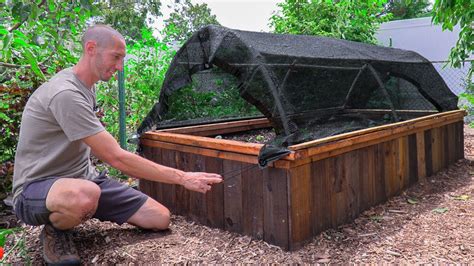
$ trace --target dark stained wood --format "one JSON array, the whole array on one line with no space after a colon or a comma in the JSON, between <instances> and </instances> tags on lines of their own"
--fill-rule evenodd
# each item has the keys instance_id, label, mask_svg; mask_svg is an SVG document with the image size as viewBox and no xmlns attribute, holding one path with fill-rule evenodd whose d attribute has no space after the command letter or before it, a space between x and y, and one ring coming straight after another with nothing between
<instances>
[{"instance_id":1,"label":"dark stained wood","mask_svg":"<svg viewBox=\"0 0 474 266\"><path fill-rule=\"evenodd\" d=\"M190 208L190 191L179 185L175 185L176 201L176 214L183 215L188 215ZM190 159L191 155L183 152L175 151L175 158L176 168L185 171L192 171L192 167L190 165Z\"/></svg>"},{"instance_id":2,"label":"dark stained wood","mask_svg":"<svg viewBox=\"0 0 474 266\"><path fill-rule=\"evenodd\" d=\"M409 136L408 137L408 176L409 174L408 181L408 185L412 185L418 182L418 159L417 134L413 134Z\"/></svg>"},{"instance_id":3,"label":"dark stained wood","mask_svg":"<svg viewBox=\"0 0 474 266\"><path fill-rule=\"evenodd\" d=\"M243 208L242 203L242 182L241 163L237 161L223 160L224 196L224 217L225 229L229 231L236 232L242 232L243 227L242 224L242 212Z\"/></svg>"},{"instance_id":4,"label":"dark stained wood","mask_svg":"<svg viewBox=\"0 0 474 266\"><path fill-rule=\"evenodd\" d=\"M224 194L223 183L221 183L212 185L212 190L206 193L207 215L208 221L208 225L218 228L224 228ZM218 158L208 157L206 155L205 159L205 171L211 173L215 173L219 174L223 173L223 160Z\"/></svg>"},{"instance_id":5,"label":"dark stained wood","mask_svg":"<svg viewBox=\"0 0 474 266\"><path fill-rule=\"evenodd\" d=\"M307 164L291 169L290 168L289 191L290 202L289 207L290 225L290 249L294 249L298 247L296 244L306 240L312 235L311 210L311 164Z\"/></svg>"},{"instance_id":6,"label":"dark stained wood","mask_svg":"<svg viewBox=\"0 0 474 266\"><path fill-rule=\"evenodd\" d=\"M373 145L359 150L359 175L360 183L358 192L360 196L360 209L364 210L370 207L370 203L372 202L374 188L372 186L375 167L374 169L373 152ZM369 155L369 152L373 154Z\"/></svg>"},{"instance_id":7,"label":"dark stained wood","mask_svg":"<svg viewBox=\"0 0 474 266\"><path fill-rule=\"evenodd\" d=\"M378 204L385 201L387 197L386 195L385 188L385 182L386 184L385 175L385 143L381 143L376 145L375 144L375 149L374 153L375 155L374 159L375 171L375 204Z\"/></svg>"},{"instance_id":8,"label":"dark stained wood","mask_svg":"<svg viewBox=\"0 0 474 266\"><path fill-rule=\"evenodd\" d=\"M289 234L288 194L288 172L284 169L268 168L263 171L263 196L264 218L263 216L264 224L264 240L269 243L277 245L289 249ZM307 236L311 236L310 232Z\"/></svg>"},{"instance_id":9,"label":"dark stained wood","mask_svg":"<svg viewBox=\"0 0 474 266\"><path fill-rule=\"evenodd\" d=\"M207 206L206 195L198 192L190 191L189 194L190 201L189 210L190 216L193 220L205 225L208 223L207 214ZM205 156L200 155L190 154L189 164L194 172L201 172L205 171Z\"/></svg>"},{"instance_id":10,"label":"dark stained wood","mask_svg":"<svg viewBox=\"0 0 474 266\"><path fill-rule=\"evenodd\" d=\"M325 180L326 176L325 161L327 160L322 160L311 163L311 167L312 178L311 183L311 193L312 215L311 220L313 232L313 235L323 230L328 226L324 218L328 216L327 211L324 207L327 206L327 201L325 192Z\"/></svg>"},{"instance_id":11,"label":"dark stained wood","mask_svg":"<svg viewBox=\"0 0 474 266\"><path fill-rule=\"evenodd\" d=\"M441 170L442 166L441 161L441 152L442 154L441 145L442 141L441 140L441 135L440 128L433 128L432 131L431 135L432 153L432 161L433 173L435 173L440 170Z\"/></svg>"},{"instance_id":12,"label":"dark stained wood","mask_svg":"<svg viewBox=\"0 0 474 266\"><path fill-rule=\"evenodd\" d=\"M162 189L162 201L161 203L168 208L172 210L176 210L176 187L175 185L167 184L164 183L161 185ZM176 161L175 157L176 155L176 151L164 149L161 149L162 159L162 164L166 166L176 168Z\"/></svg>"},{"instance_id":13,"label":"dark stained wood","mask_svg":"<svg viewBox=\"0 0 474 266\"><path fill-rule=\"evenodd\" d=\"M424 134L425 154L426 177L427 176L431 176L433 173L433 169L432 150L432 130L426 130Z\"/></svg>"},{"instance_id":14,"label":"dark stained wood","mask_svg":"<svg viewBox=\"0 0 474 266\"><path fill-rule=\"evenodd\" d=\"M448 159L448 165L450 165L456 161L455 154L456 146L455 139L456 141L455 129L455 125L453 124L449 124L451 125L447 125L447 136L445 142L446 140L445 146L446 144L446 151Z\"/></svg>"},{"instance_id":15,"label":"dark stained wood","mask_svg":"<svg viewBox=\"0 0 474 266\"><path fill-rule=\"evenodd\" d=\"M457 150L456 154L457 154L456 158L457 160L462 159L464 159L464 133L463 135L464 129L464 125L463 121L462 121L455 123L456 127L456 139L455 143L456 143Z\"/></svg>"},{"instance_id":16,"label":"dark stained wood","mask_svg":"<svg viewBox=\"0 0 474 266\"><path fill-rule=\"evenodd\" d=\"M346 205L345 218L347 222L357 217L360 211L360 203L361 199L360 190L360 170L359 172L360 164L360 150L355 150L346 154L346 158L344 167L346 168L345 174L347 182L347 187L345 188L346 200Z\"/></svg>"},{"instance_id":17,"label":"dark stained wood","mask_svg":"<svg viewBox=\"0 0 474 266\"><path fill-rule=\"evenodd\" d=\"M451 113L451 120L444 119L442 115L431 121L422 118L423 127L417 127L412 124L401 124L393 129L393 133L377 139L371 139L364 143L357 142L368 136L354 134L325 143L316 141L315 145L295 152L290 159L277 166L286 168L268 168L261 170L253 163L256 157L223 150L186 146L174 143L165 143L155 140L145 140L143 156L158 163L188 171L203 171L223 174L224 182L216 186L207 194L186 191L179 186L147 181L140 181L140 189L152 197L160 201L174 212L187 216L200 223L251 236L282 247L286 249L296 249L323 230L349 222L363 211L399 193L405 188L446 167L463 156L463 123L458 119L459 114ZM375 135L382 133L371 130ZM309 155L308 150L315 154Z\"/></svg>"},{"instance_id":18,"label":"dark stained wood","mask_svg":"<svg viewBox=\"0 0 474 266\"><path fill-rule=\"evenodd\" d=\"M396 140L392 140L384 143L384 171L385 187L385 191L386 197L391 197L395 195L397 191L398 187L396 171L397 161L397 151Z\"/></svg>"},{"instance_id":19,"label":"dark stained wood","mask_svg":"<svg viewBox=\"0 0 474 266\"><path fill-rule=\"evenodd\" d=\"M242 163L242 204L243 208L242 212L243 222L243 233L252 236L257 239L263 239L264 234L263 229L263 171L253 164Z\"/></svg>"}]
</instances>

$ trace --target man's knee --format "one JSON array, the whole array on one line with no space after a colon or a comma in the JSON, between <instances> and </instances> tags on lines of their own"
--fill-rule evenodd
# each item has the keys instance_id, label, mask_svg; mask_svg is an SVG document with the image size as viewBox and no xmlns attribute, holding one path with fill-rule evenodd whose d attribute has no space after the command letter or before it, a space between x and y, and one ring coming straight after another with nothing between
<instances>
[{"instance_id":1,"label":"man's knee","mask_svg":"<svg viewBox=\"0 0 474 266\"><path fill-rule=\"evenodd\" d=\"M69 216L72 219L81 221L86 220L92 216L96 211L101 192L99 186L92 182L85 180L66 178L60 179L53 184L47 198L46 203L47 208L53 213L57 213L61 215Z\"/></svg>"},{"instance_id":2,"label":"man's knee","mask_svg":"<svg viewBox=\"0 0 474 266\"><path fill-rule=\"evenodd\" d=\"M71 197L71 207L86 215L92 212L92 215L97 208L98 203L100 196L100 187L92 182L89 182L82 185L72 189L70 197Z\"/></svg>"}]
</instances>

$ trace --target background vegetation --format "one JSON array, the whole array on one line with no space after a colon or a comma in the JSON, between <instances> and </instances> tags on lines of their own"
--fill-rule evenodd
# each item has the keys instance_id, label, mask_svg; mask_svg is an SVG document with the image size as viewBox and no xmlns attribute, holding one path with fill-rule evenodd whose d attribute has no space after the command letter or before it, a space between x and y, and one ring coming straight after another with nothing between
<instances>
[{"instance_id":1,"label":"background vegetation","mask_svg":"<svg viewBox=\"0 0 474 266\"><path fill-rule=\"evenodd\" d=\"M219 23L206 4L194 4L189 0L177 0L171 6L173 10L158 38L154 38L152 25L162 16L161 11L162 3L158 0L137 0L132 3L115 0L102 1L92 0L71 1L49 0L14 0L0 2L0 121L3 125L0 129L0 189L8 191L10 182L22 111L29 96L41 84L59 71L76 63L81 53L79 41L82 32L89 25L95 23L107 23L118 29L126 37L128 57L125 63L127 131L129 135L133 133L157 99L168 66L176 50L192 33L203 25ZM280 33L321 35L369 43L376 43L374 35L380 24L385 21L432 15L434 23L440 23L444 29L450 30L458 23L462 29L457 43L450 55L451 64L457 68L473 52L473 30L472 25L474 8L472 0L436 0L432 11L427 0L375 0L371 1L329 0L282 0L269 22L274 32ZM109 131L118 138L118 100L116 79L109 82L98 84L99 115ZM200 98L196 97L197 103L187 112L195 115L200 109L220 116L224 111L217 108L203 108L204 105L215 99L215 95L205 95ZM472 83L468 82L465 97L474 103ZM235 96L232 92L226 102ZM237 103L235 108L241 108L241 103ZM187 102L181 101L185 108Z\"/></svg>"}]
</instances>

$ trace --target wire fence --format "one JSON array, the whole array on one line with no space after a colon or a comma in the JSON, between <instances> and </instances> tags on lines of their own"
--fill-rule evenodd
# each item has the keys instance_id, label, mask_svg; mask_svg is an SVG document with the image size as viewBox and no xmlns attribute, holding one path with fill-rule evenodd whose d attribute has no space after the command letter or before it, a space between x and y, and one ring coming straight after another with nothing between
<instances>
[{"instance_id":1,"label":"wire fence","mask_svg":"<svg viewBox=\"0 0 474 266\"><path fill-rule=\"evenodd\" d=\"M438 72L442 77L452 92L459 96L461 93L465 92L468 85L468 73L470 66L471 60L465 62L463 67L459 68L453 68L447 65L447 61L436 61L432 62L433 65Z\"/></svg>"}]
</instances>

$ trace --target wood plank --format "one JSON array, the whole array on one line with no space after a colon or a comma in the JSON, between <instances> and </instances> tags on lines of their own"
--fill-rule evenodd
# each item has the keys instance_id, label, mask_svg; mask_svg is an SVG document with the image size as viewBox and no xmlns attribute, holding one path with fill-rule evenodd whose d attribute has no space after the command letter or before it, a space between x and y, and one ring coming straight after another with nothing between
<instances>
[{"instance_id":1,"label":"wood plank","mask_svg":"<svg viewBox=\"0 0 474 266\"><path fill-rule=\"evenodd\" d=\"M206 194L201 193L192 191L189 192L190 204L190 208L189 215L191 219L202 224L206 225L208 224L207 213L207 209ZM189 154L190 157L189 162L193 171L198 172L205 172L205 156L193 154Z\"/></svg>"},{"instance_id":2,"label":"wood plank","mask_svg":"<svg viewBox=\"0 0 474 266\"><path fill-rule=\"evenodd\" d=\"M315 140L296 145L289 146L289 149L293 150L297 150L306 148L313 147L318 144L332 142L342 140L351 137L361 136L370 133L387 130L395 130L395 129L403 131L409 129L415 129L423 127L428 126L442 122L453 120L458 120L462 119L465 115L465 111L459 110L445 112L427 116L409 120L375 127L355 131L328 137ZM390 132L393 133L399 133L397 132Z\"/></svg>"},{"instance_id":3,"label":"wood plank","mask_svg":"<svg viewBox=\"0 0 474 266\"><path fill-rule=\"evenodd\" d=\"M456 122L457 126L456 134L457 158L455 159L459 160L460 159L464 159L464 125L463 121Z\"/></svg>"},{"instance_id":4,"label":"wood plank","mask_svg":"<svg viewBox=\"0 0 474 266\"><path fill-rule=\"evenodd\" d=\"M289 184L289 196L290 200L289 204L290 228L290 249L294 249L300 246L302 242L308 239L312 236L311 209L311 164L305 165L290 169Z\"/></svg>"},{"instance_id":5,"label":"wood plank","mask_svg":"<svg viewBox=\"0 0 474 266\"><path fill-rule=\"evenodd\" d=\"M434 124L424 128L412 129L395 134L388 134L387 136L383 137L370 136L370 134L356 138L352 140L348 139L343 141L344 143L340 142L328 144L320 147L307 148L306 150L296 151L295 156L296 160L292 161L280 160L275 162L275 167L290 167L290 168L309 163L326 158L336 156L343 153L377 144L382 142L389 141L415 133L421 130L426 130L442 125L451 123L455 120L450 121L445 121L439 124Z\"/></svg>"},{"instance_id":6,"label":"wood plank","mask_svg":"<svg viewBox=\"0 0 474 266\"><path fill-rule=\"evenodd\" d=\"M398 156L397 151L398 149L396 140L392 140L384 143L384 163L385 163L384 167L385 191L385 195L389 198L395 196L399 189L399 184L397 181L397 168L396 170Z\"/></svg>"},{"instance_id":7,"label":"wood plank","mask_svg":"<svg viewBox=\"0 0 474 266\"><path fill-rule=\"evenodd\" d=\"M385 149L386 143L380 143L375 146L374 155L375 175L375 194L374 196L375 202L373 203L378 204L384 202L387 198L385 190L386 183L385 178Z\"/></svg>"},{"instance_id":8,"label":"wood plank","mask_svg":"<svg viewBox=\"0 0 474 266\"><path fill-rule=\"evenodd\" d=\"M190 191L183 187L179 185L175 185L176 200L176 204L175 213L181 215L188 215L190 208ZM185 171L192 171L189 160L190 160L190 154L185 153L177 151L175 153L175 160L176 168Z\"/></svg>"},{"instance_id":9,"label":"wood plank","mask_svg":"<svg viewBox=\"0 0 474 266\"><path fill-rule=\"evenodd\" d=\"M408 186L412 185L418 182L418 161L417 138L417 134L413 134L408 136Z\"/></svg>"},{"instance_id":10,"label":"wood plank","mask_svg":"<svg viewBox=\"0 0 474 266\"><path fill-rule=\"evenodd\" d=\"M340 164L341 166L340 160L336 157L325 159L326 163L326 182L327 182L326 186L327 196L326 194L327 200L327 210L329 227L337 227L337 210L338 204L335 191L337 189L335 188L338 178L339 180L338 173L339 173L338 169L341 169Z\"/></svg>"},{"instance_id":11,"label":"wood plank","mask_svg":"<svg viewBox=\"0 0 474 266\"><path fill-rule=\"evenodd\" d=\"M191 146L210 149L221 150L239 153L253 155L258 155L264 144L251 143L231 140L210 138L206 137L181 134L165 132L154 132L146 134L141 138L160 141Z\"/></svg>"},{"instance_id":12,"label":"wood plank","mask_svg":"<svg viewBox=\"0 0 474 266\"><path fill-rule=\"evenodd\" d=\"M311 207L312 213L311 221L312 225L312 234L315 235L322 231L328 227L328 223L325 222L325 218L329 216L329 213L325 207L327 204L327 193L325 183L326 174L325 159L320 161L316 161L311 164L311 173L312 175L311 186L312 196L311 194L312 209Z\"/></svg>"},{"instance_id":13,"label":"wood plank","mask_svg":"<svg viewBox=\"0 0 474 266\"><path fill-rule=\"evenodd\" d=\"M399 146L398 157L398 174L400 185L400 191L404 188L408 187L409 183L409 160L408 162L409 157L408 136L403 136L405 137L400 138L398 142Z\"/></svg>"},{"instance_id":14,"label":"wood plank","mask_svg":"<svg viewBox=\"0 0 474 266\"><path fill-rule=\"evenodd\" d=\"M234 232L240 233L243 231L242 220L242 182L241 163L236 161L225 160L223 161L224 195L224 209L225 229L229 231Z\"/></svg>"},{"instance_id":15,"label":"wood plank","mask_svg":"<svg viewBox=\"0 0 474 266\"><path fill-rule=\"evenodd\" d=\"M242 163L242 202L243 208L242 212L243 222L243 233L252 236L257 239L263 239L264 234L263 229L263 171L253 164Z\"/></svg>"},{"instance_id":16,"label":"wood plank","mask_svg":"<svg viewBox=\"0 0 474 266\"><path fill-rule=\"evenodd\" d=\"M360 185L359 189L360 197L360 211L365 210L374 205L374 199L375 187L374 183L375 175L374 152L375 146L371 146L361 149L359 152L360 156L359 165L359 171Z\"/></svg>"},{"instance_id":17,"label":"wood plank","mask_svg":"<svg viewBox=\"0 0 474 266\"><path fill-rule=\"evenodd\" d=\"M425 135L424 131L421 131L416 133L416 137L417 165L417 169L418 179L421 181L426 181L426 175L427 177L426 170L426 165L425 154L426 156L425 147Z\"/></svg>"},{"instance_id":18,"label":"wood plank","mask_svg":"<svg viewBox=\"0 0 474 266\"><path fill-rule=\"evenodd\" d=\"M425 140L424 139L425 145L425 158L426 172L426 176L431 176L433 173L433 168L432 149L432 129L428 130L426 130L424 134Z\"/></svg>"},{"instance_id":19,"label":"wood plank","mask_svg":"<svg viewBox=\"0 0 474 266\"><path fill-rule=\"evenodd\" d=\"M170 143L165 142L142 139L142 144L147 146L172 150L206 156L230 160L238 161L253 164L258 164L258 157L254 155L248 155L217 150L201 148L190 146L176 144Z\"/></svg>"},{"instance_id":20,"label":"wood plank","mask_svg":"<svg viewBox=\"0 0 474 266\"><path fill-rule=\"evenodd\" d=\"M446 126L446 133L447 135L445 141L445 145L447 156L448 165L450 165L454 163L455 161L455 125L453 124L451 124Z\"/></svg>"},{"instance_id":21,"label":"wood plank","mask_svg":"<svg viewBox=\"0 0 474 266\"><path fill-rule=\"evenodd\" d=\"M252 119L236 121L210 124L189 126L167 129L155 130L151 132L147 132L147 134L154 132L164 132L185 134L200 135L203 133L216 130L220 130L233 129L237 132L242 131L242 128L247 128L253 126L255 127L253 128L270 127L270 121L266 118L260 118L256 119ZM221 132L216 134L222 134Z\"/></svg>"},{"instance_id":22,"label":"wood plank","mask_svg":"<svg viewBox=\"0 0 474 266\"><path fill-rule=\"evenodd\" d=\"M345 192L347 201L345 215L344 220L349 221L355 219L360 212L360 204L361 200L360 189L361 184L360 177L360 150L355 150L345 154L346 158L344 167L346 168L345 172L347 183L347 187L345 187Z\"/></svg>"},{"instance_id":23,"label":"wood plank","mask_svg":"<svg viewBox=\"0 0 474 266\"><path fill-rule=\"evenodd\" d=\"M336 141L330 143L326 142L321 144L325 145L313 145L313 147L309 147L305 155L307 156L311 156L315 154L319 154L324 152L343 148L344 147L353 147L353 149L357 149L361 147L354 145L359 144L363 144L367 146L374 143L380 142L383 140L389 140L394 139L411 134L415 132L423 129L427 127L435 127L456 121L461 118L457 117L450 120L445 117L437 119L435 124L433 121L422 121L416 124L412 124L404 126L395 127L380 131L368 133L363 135ZM302 153L296 155L296 158L300 158L304 155ZM289 149L293 149L294 146L290 146Z\"/></svg>"},{"instance_id":24,"label":"wood plank","mask_svg":"<svg viewBox=\"0 0 474 266\"><path fill-rule=\"evenodd\" d=\"M382 115L387 114L389 114L393 111L390 109L344 109L343 113L353 113L374 114L378 114ZM407 115L405 114L412 115L421 115L425 116L428 115L439 114L439 112L438 111L424 110L395 110L398 114Z\"/></svg>"},{"instance_id":25,"label":"wood plank","mask_svg":"<svg viewBox=\"0 0 474 266\"><path fill-rule=\"evenodd\" d=\"M347 153L339 156L335 157L335 174L333 186L333 190L334 195L332 198L333 201L331 206L332 208L332 225L334 228L341 224L347 222L345 217L346 211L347 197L346 192L348 187L347 182L348 182L346 173L347 169L345 166L345 162L348 158Z\"/></svg>"},{"instance_id":26,"label":"wood plank","mask_svg":"<svg viewBox=\"0 0 474 266\"><path fill-rule=\"evenodd\" d=\"M207 211L208 225L212 227L220 228L224 229L224 194L223 183L212 185L212 190L206 193L206 199ZM223 163L222 159L210 157L205 156L204 160L205 164L205 171L209 173L215 173L219 174L223 173Z\"/></svg>"},{"instance_id":27,"label":"wood plank","mask_svg":"<svg viewBox=\"0 0 474 266\"><path fill-rule=\"evenodd\" d=\"M164 183L161 185L162 189L162 196L163 194L162 203L163 205L173 211L177 210L176 209L176 195L175 191L176 187L175 185L167 184ZM169 167L176 168L176 162L175 158L176 154L176 151L172 150L165 149L161 149L162 157L162 164Z\"/></svg>"},{"instance_id":28,"label":"wood plank","mask_svg":"<svg viewBox=\"0 0 474 266\"><path fill-rule=\"evenodd\" d=\"M289 233L288 194L288 182L287 171L286 169L266 168L264 172L263 196L264 218L264 240L269 243L277 245L286 249L289 249Z\"/></svg>"},{"instance_id":29,"label":"wood plank","mask_svg":"<svg viewBox=\"0 0 474 266\"><path fill-rule=\"evenodd\" d=\"M432 160L433 174L441 170L442 165L441 164L441 155L442 151L441 146L442 142L441 139L441 135L440 128L438 127L432 129L431 137L432 149Z\"/></svg>"}]
</instances>

